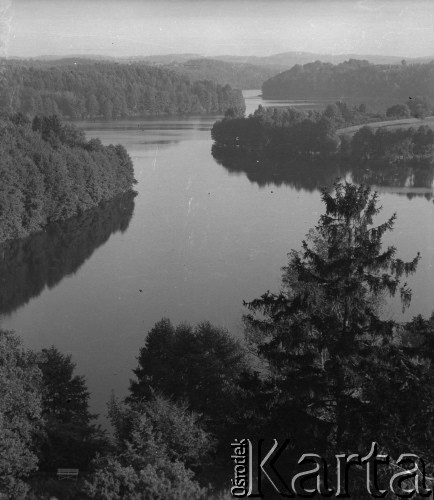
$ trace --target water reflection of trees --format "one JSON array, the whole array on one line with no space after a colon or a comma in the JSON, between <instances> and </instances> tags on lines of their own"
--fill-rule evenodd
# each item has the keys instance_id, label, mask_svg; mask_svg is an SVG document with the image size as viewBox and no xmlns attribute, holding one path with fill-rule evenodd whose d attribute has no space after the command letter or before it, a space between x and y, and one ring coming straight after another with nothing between
<instances>
[{"instance_id":1,"label":"water reflection of trees","mask_svg":"<svg viewBox=\"0 0 434 500\"><path fill-rule=\"evenodd\" d=\"M332 184L336 178L350 175L353 182L379 186L386 188L398 188L409 189L409 191L396 192L410 197L419 196L432 197L432 187L434 180L434 165L429 162L409 162L396 164L376 163L353 164L336 159L323 159L313 158L309 159L297 158L285 160L274 160L237 151L220 148L214 145L211 151L214 159L231 173L245 174L249 181L263 187L270 185L279 186L285 185L300 190L313 191ZM411 188L421 188L427 190L426 192L411 192Z\"/></svg>"},{"instance_id":2,"label":"water reflection of trees","mask_svg":"<svg viewBox=\"0 0 434 500\"><path fill-rule=\"evenodd\" d=\"M431 189L434 179L434 165L428 161L424 162L421 161L417 162L411 162L395 164L377 164L373 165L365 164L360 165L352 169L352 177L355 182L369 184L374 184L379 186L392 187L422 188Z\"/></svg>"},{"instance_id":3,"label":"water reflection of trees","mask_svg":"<svg viewBox=\"0 0 434 500\"><path fill-rule=\"evenodd\" d=\"M261 187L272 185L277 186L287 185L298 190L303 189L309 191L313 191L332 184L336 178L345 176L348 172L336 162L319 161L315 159L303 159L299 158L285 161L268 159L232 150L228 151L224 149L213 146L212 153L214 159L231 173L244 173L251 183L257 184Z\"/></svg>"},{"instance_id":4,"label":"water reflection of trees","mask_svg":"<svg viewBox=\"0 0 434 500\"><path fill-rule=\"evenodd\" d=\"M62 223L56 223L49 226L43 231L35 234L24 239L7 242L0 246L0 314L8 314L25 304L32 298L38 296L46 286L50 288L56 285L66 276L74 274L99 246L103 245L113 233L127 231L134 209L134 200L135 194L130 192L83 213Z\"/></svg>"}]
</instances>

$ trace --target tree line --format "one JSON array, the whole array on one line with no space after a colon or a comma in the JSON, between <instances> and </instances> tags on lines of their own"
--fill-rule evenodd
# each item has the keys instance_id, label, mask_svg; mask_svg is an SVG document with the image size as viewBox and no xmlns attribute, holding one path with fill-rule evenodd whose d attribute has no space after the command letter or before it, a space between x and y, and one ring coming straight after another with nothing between
<instances>
[{"instance_id":1,"label":"tree line","mask_svg":"<svg viewBox=\"0 0 434 500\"><path fill-rule=\"evenodd\" d=\"M217 500L229 497L219 493L220 484L209 484L218 445L227 436L220 434L236 420L236 415L229 419L223 408L217 408L223 395L242 391L235 386L231 391L228 385L239 381L237 370L246 364L245 355L240 345L224 330L205 322L194 328L186 324L173 327L169 320L163 319L149 332L148 341L140 352L140 365L135 371L139 381L132 383L130 397L121 401L113 397L108 403L108 414L114 432L111 437L95 423L97 416L89 412L89 393L83 376L77 375L71 356L63 354L53 346L37 352L24 349L20 340L13 332L0 330L0 477L0 494L11 500L60 498L113 500L118 499L204 500L210 498ZM71 483L57 480L56 475L57 468L78 468L79 481ZM165 355L161 348L167 349L166 355L177 364L171 368L163 359ZM202 354L208 351L209 367L203 365ZM210 405L215 389L219 392L215 404ZM194 409L200 407L206 409L206 418ZM192 404L187 400L195 394L194 385L198 391ZM141 367L145 359L150 361L149 367ZM231 402L237 403L236 394L231 394Z\"/></svg>"},{"instance_id":2,"label":"tree line","mask_svg":"<svg viewBox=\"0 0 434 500\"><path fill-rule=\"evenodd\" d=\"M192 59L182 63L173 63L166 66L170 69L186 76L193 81L202 80L210 80L222 84L229 84L232 88L243 89L259 89L265 81L279 72L281 68L275 67L269 67L246 63L238 62L228 62L221 60L200 58L196 59Z\"/></svg>"},{"instance_id":3,"label":"tree line","mask_svg":"<svg viewBox=\"0 0 434 500\"><path fill-rule=\"evenodd\" d=\"M433 97L434 71L434 61L424 64L378 65L372 64L365 60L351 59L342 63L335 65L318 61L302 65L298 64L264 82L262 89L264 98L294 99L299 98L351 98L402 99L410 96L425 95Z\"/></svg>"},{"instance_id":4,"label":"tree line","mask_svg":"<svg viewBox=\"0 0 434 500\"><path fill-rule=\"evenodd\" d=\"M244 100L240 90L234 90L228 85L223 86L210 81L191 81L185 76L176 73L167 69L139 64L121 64L110 62L68 62L53 63L49 66L32 62L3 61L0 82L0 106L5 112L12 113L20 112L27 115L50 115L55 114L68 119L92 119L96 118L113 119L136 117L152 115L181 114L222 113L230 107L244 107Z\"/></svg>"},{"instance_id":5,"label":"tree line","mask_svg":"<svg viewBox=\"0 0 434 500\"><path fill-rule=\"evenodd\" d=\"M135 181L132 161L123 146L103 146L99 139L86 140L83 130L68 124L62 124L57 116L41 117L37 116L31 121L21 114L1 117L0 122L0 176L2 180L0 187L0 242L23 237L40 230L50 223L65 220L114 197L131 190Z\"/></svg>"},{"instance_id":6,"label":"tree line","mask_svg":"<svg viewBox=\"0 0 434 500\"><path fill-rule=\"evenodd\" d=\"M330 157L351 158L355 160L384 160L393 162L417 159L433 159L434 132L426 125L422 125L416 130L412 128L393 130L379 128L374 132L370 127L363 127L352 136L338 134L338 129L352 125L381 121L386 116L368 110L367 105L351 106L339 101L335 104L329 105L324 110L304 112L291 108L265 108L261 106L252 114L247 117L242 116L234 110L229 110L223 119L216 122L212 128L211 135L215 143L214 148L222 154L236 151L254 154L267 158ZM395 105L387 109L386 115L392 120L411 108L406 105L401 106ZM411 103L415 113L422 113L422 106L429 101L422 98Z\"/></svg>"},{"instance_id":7,"label":"tree line","mask_svg":"<svg viewBox=\"0 0 434 500\"><path fill-rule=\"evenodd\" d=\"M237 341L225 330L205 322L193 327L187 324L173 325L168 318L160 320L146 335L126 400L111 399L108 406L115 437L107 441L95 426L86 406L88 395L82 378L73 375L72 360L52 347L38 355L24 352L13 334L1 331L0 397L0 443L7 456L14 456L13 467L0 459L0 490L20 499L30 487L34 498L46 498L60 489L59 482L29 476L38 465L47 472L62 464L79 467L85 475L61 497L65 498L101 499L183 499L230 498L214 491L234 477L229 445L236 438L292 440L275 465L284 479L297 471L297 459L304 453L317 453L332 465L336 454L366 453L373 441L378 442L381 453L396 457L408 451L425 460L423 467L429 475L434 467L431 446L434 435L434 318L416 317L406 323L383 317L381 311L385 298L397 295L406 309L413 296L404 279L416 271L420 256L417 252L408 263L398 258L395 246L382 247L384 236L394 229L395 213L378 225L375 220L380 211L378 195L365 186L336 181L333 191L322 189L324 211L315 227L309 231L299 250L290 250L279 290L245 302L247 312L243 317L245 341ZM344 489L352 498L366 498L366 465L354 462ZM337 469L333 466L316 481L316 472L306 477L306 485L319 495L337 483ZM406 498L418 487L426 493L432 483L421 484L414 468L394 494ZM386 479L399 468L393 458L380 466L381 471L369 489L380 495ZM264 474L263 489L266 498L280 497ZM75 440L79 434L89 438Z\"/></svg>"},{"instance_id":8,"label":"tree line","mask_svg":"<svg viewBox=\"0 0 434 500\"><path fill-rule=\"evenodd\" d=\"M430 127L421 125L416 129L412 127L405 129L388 130L383 128L377 128L374 132L371 127L364 126L356 132L353 137L342 136L339 152L341 156L348 157L357 161L368 161L403 162L417 159L421 160L426 159L432 160L434 151L434 132Z\"/></svg>"}]
</instances>

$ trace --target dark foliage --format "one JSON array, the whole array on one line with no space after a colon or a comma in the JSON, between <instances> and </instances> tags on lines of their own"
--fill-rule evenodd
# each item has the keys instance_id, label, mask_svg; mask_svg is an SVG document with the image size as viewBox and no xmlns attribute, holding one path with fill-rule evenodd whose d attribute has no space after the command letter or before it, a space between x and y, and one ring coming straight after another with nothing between
<instances>
[{"instance_id":1,"label":"dark foliage","mask_svg":"<svg viewBox=\"0 0 434 500\"><path fill-rule=\"evenodd\" d=\"M93 472L85 487L86 498L105 500L116 500L120 498L135 499L141 498L182 500L187 499L197 500L206 498L206 491L199 486L190 467L202 465L211 446L211 440L198 424L198 416L187 411L185 407L171 402L161 397L157 397L145 402L126 404L111 400L109 407L109 415L114 429L116 445L112 454L98 458L93 464Z\"/></svg>"},{"instance_id":2,"label":"dark foliage","mask_svg":"<svg viewBox=\"0 0 434 500\"><path fill-rule=\"evenodd\" d=\"M36 116L31 123L22 115L17 114L0 120L0 174L2 181L0 188L0 242L7 240L26 236L41 229L51 222L65 220L131 189L135 182L132 162L124 147L120 145L103 146L97 138L86 142L83 131L73 126L61 124L57 116L41 117Z\"/></svg>"},{"instance_id":3,"label":"dark foliage","mask_svg":"<svg viewBox=\"0 0 434 500\"><path fill-rule=\"evenodd\" d=\"M54 473L57 468L79 468L82 472L86 472L92 459L95 458L96 453L103 453L108 447L108 440L105 433L94 422L97 417L89 412L89 400L90 394L87 389L84 377L74 374L75 366L70 356L64 355L53 346L51 348L42 350L38 364L42 374L42 402L43 416L45 421L43 434L38 449L40 471Z\"/></svg>"},{"instance_id":4,"label":"dark foliage","mask_svg":"<svg viewBox=\"0 0 434 500\"><path fill-rule=\"evenodd\" d=\"M373 224L380 211L377 194L364 186L335 182L334 192L322 191L325 210L316 227L310 231L300 251L291 250L283 272L281 290L277 293L268 292L246 304L250 312L244 317L251 353L257 356L256 362L229 333L208 323L173 326L167 318L158 322L146 337L127 402L110 401L109 414L114 430L114 445L109 447L88 409L89 394L83 377L76 375L73 361L53 347L42 351L39 356L22 351L18 341L11 333L1 332L0 339L0 417L2 446L0 492L7 492L11 498L24 498L27 488L22 479L36 467L36 454L43 472L60 467L76 467L89 473L84 488L77 484L68 492L52 481L32 478L32 490L43 497L53 493L66 498L116 499L121 498L180 499L212 498L212 492L200 486L208 481L207 467L224 469L220 456L228 460L231 437L291 438L291 446L279 462L284 478L291 477L301 453L317 452L333 463L336 453L367 453L373 440L379 442L382 450L396 457L409 450L429 461L428 473L432 468L431 443L434 437L434 315L427 319L418 316L403 325L381 317L381 307L387 296L400 295L404 308L410 303L411 292L403 279L416 270L419 254L410 263L400 260L394 247L383 248L382 240L394 228L395 214L380 225ZM356 466L350 476L350 490L353 498L364 498L365 471ZM382 469L384 474L396 472L393 464ZM334 469L328 469L332 485L336 478ZM265 498L275 498L267 489ZM101 455L88 465L98 451Z\"/></svg>"},{"instance_id":5,"label":"dark foliage","mask_svg":"<svg viewBox=\"0 0 434 500\"><path fill-rule=\"evenodd\" d=\"M366 106L350 107L346 103L338 102L333 105L328 105L323 112L311 111L307 113L298 111L293 108L284 109L259 107L254 113L246 118L239 116L234 112L226 114L224 119L217 121L212 128L211 135L215 143L213 150L215 155L229 157L244 154L257 156L259 162L271 164L275 162L300 163L300 159L312 158L343 160L352 159L354 163L367 162L384 162L389 163L432 160L434 151L434 131L424 124L416 130L412 128L387 129L381 126L375 130L368 126L361 127L353 136L337 133L337 128L379 120L378 116L367 111Z\"/></svg>"},{"instance_id":6,"label":"dark foliage","mask_svg":"<svg viewBox=\"0 0 434 500\"><path fill-rule=\"evenodd\" d=\"M26 497L28 487L24 481L29 474L37 469L37 458L33 444L35 439L43 425L41 414L41 396L40 392L41 376L34 354L23 349L20 340L11 332L0 330L0 497L12 500L20 500Z\"/></svg>"},{"instance_id":7,"label":"dark foliage","mask_svg":"<svg viewBox=\"0 0 434 500\"><path fill-rule=\"evenodd\" d=\"M174 63L168 66L169 69L186 76L192 80L211 80L221 84L229 84L232 88L243 89L260 89L263 83L271 77L279 73L280 68L276 67L266 67L247 63L235 62L227 62L220 60L201 58L189 60L183 63Z\"/></svg>"},{"instance_id":8,"label":"dark foliage","mask_svg":"<svg viewBox=\"0 0 434 500\"><path fill-rule=\"evenodd\" d=\"M262 87L264 97L289 99L302 98L357 98L361 99L371 97L402 100L421 95L433 96L434 80L434 62L423 64L399 65L376 65L363 60L351 59L337 65L318 61L301 66L297 64L290 69L275 76L265 82Z\"/></svg>"},{"instance_id":9,"label":"dark foliage","mask_svg":"<svg viewBox=\"0 0 434 500\"><path fill-rule=\"evenodd\" d=\"M180 324L175 328L168 319L161 319L148 334L144 346L140 351L138 368L134 370L137 380L131 382L130 389L131 393L130 400L137 401L151 399L156 392L180 402L185 402L189 409L202 415L202 422L207 430L216 434L226 446L228 433L237 433L236 429L242 430L247 422L254 420L254 411L250 406L249 400L253 393L258 395L259 382L257 375L249 367L245 351L241 346L227 331L213 326L209 323L202 323L193 328L187 324Z\"/></svg>"},{"instance_id":10,"label":"dark foliage","mask_svg":"<svg viewBox=\"0 0 434 500\"><path fill-rule=\"evenodd\" d=\"M406 104L397 104L387 108L386 112L386 116L388 117L400 119L398 118L406 118L410 117L411 114L410 109Z\"/></svg>"},{"instance_id":11,"label":"dark foliage","mask_svg":"<svg viewBox=\"0 0 434 500\"><path fill-rule=\"evenodd\" d=\"M20 112L31 116L39 114L49 115L56 114L69 119L90 119L95 118L116 119L124 117L170 114L222 113L230 107L244 107L244 101L240 91L208 81L200 81L192 82L186 77L169 70L140 64L120 64L107 62L55 64L49 66L29 63L5 62L2 66L2 77L0 81L0 104L4 112L13 113Z\"/></svg>"},{"instance_id":12,"label":"dark foliage","mask_svg":"<svg viewBox=\"0 0 434 500\"><path fill-rule=\"evenodd\" d=\"M370 192L369 188L347 184L335 184L336 196L323 190L323 199L326 209L315 229L310 232L300 251L291 251L288 266L283 269L282 288L279 293L267 293L246 304L251 311L245 318L248 335L252 346L268 368L266 380L270 396L270 415L267 425L268 432L293 438L297 454L307 449L324 455L368 449L371 441L380 441L383 448L395 455L410 447L428 458L434 420L432 381L433 374L430 363L421 361L416 350L410 351L402 341L398 324L380 318L380 306L385 296L400 294L404 307L410 303L411 292L401 278L415 271L419 256L407 263L397 259L395 247L382 248L383 235L393 228L395 215L377 227L372 224L379 211L377 195ZM432 323L419 328L423 335L432 330ZM412 398L419 383L417 404ZM415 330L414 325L407 325L409 333Z\"/></svg>"},{"instance_id":13,"label":"dark foliage","mask_svg":"<svg viewBox=\"0 0 434 500\"><path fill-rule=\"evenodd\" d=\"M363 127L355 133L351 140L345 144L345 150L341 146L341 151L344 156L348 155L356 161L385 161L389 163L398 162L405 162L409 160L424 160L433 158L434 148L434 132L429 126L421 126L416 130L411 127L406 129L402 128L394 130L388 130L383 128L379 128L375 130L369 127Z\"/></svg>"},{"instance_id":14,"label":"dark foliage","mask_svg":"<svg viewBox=\"0 0 434 500\"><path fill-rule=\"evenodd\" d=\"M431 99L426 96L413 96L407 101L407 105L410 110L412 116L422 119L429 115L432 115L434 111L434 104ZM427 92L427 95L432 95L432 93Z\"/></svg>"},{"instance_id":15,"label":"dark foliage","mask_svg":"<svg viewBox=\"0 0 434 500\"><path fill-rule=\"evenodd\" d=\"M326 156L337 152L340 140L336 134L336 130L342 127L376 121L385 117L369 110L363 105L352 107L343 102L339 101L327 106L324 111L314 111L304 112L291 108L265 108L261 106L252 114L245 118L234 113L227 113L224 119L216 122L212 128L211 135L216 144L221 147L262 154L268 158L287 158L319 155Z\"/></svg>"},{"instance_id":16,"label":"dark foliage","mask_svg":"<svg viewBox=\"0 0 434 500\"><path fill-rule=\"evenodd\" d=\"M268 157L299 156L304 155L327 154L335 152L338 145L338 141L335 135L335 124L327 115L317 112L303 113L292 108L284 109L259 107L253 114L246 118L228 115L222 120L216 122L213 127L211 133L212 138L218 146L230 149L235 149L252 153L263 154Z\"/></svg>"}]
</instances>

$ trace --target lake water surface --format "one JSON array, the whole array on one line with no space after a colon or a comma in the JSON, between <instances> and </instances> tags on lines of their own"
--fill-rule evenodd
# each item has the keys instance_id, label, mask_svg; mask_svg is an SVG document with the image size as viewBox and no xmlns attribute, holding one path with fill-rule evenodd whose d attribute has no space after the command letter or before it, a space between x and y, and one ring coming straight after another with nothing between
<instances>
[{"instance_id":1,"label":"lake water surface","mask_svg":"<svg viewBox=\"0 0 434 500\"><path fill-rule=\"evenodd\" d=\"M186 321L193 324L205 320L226 327L238 337L242 336L241 317L244 312L243 301L258 297L268 289L278 291L282 267L287 261L286 254L292 248L298 248L307 231L314 226L323 210L318 187L333 182L336 172L318 178L298 178L290 182L257 182L254 177L229 170L216 162L211 155L210 128L217 117L167 118L80 124L86 129L87 138L100 137L104 144L119 143L126 147L134 162L138 197L110 204L63 228L46 232L10 249L7 259L7 279L3 283L2 327L15 330L23 339L26 347L38 349L55 344L62 352L72 354L78 373L85 375L92 395L92 410L103 414L112 389L118 397L126 393L139 350L143 345L146 333L161 317L168 317L175 323ZM398 256L411 260L418 249L423 256L417 274L409 281L413 289L413 303L404 316L396 300L384 306L384 315L400 320L420 313L428 316L434 307L434 210L432 184L414 187L410 177L405 183L383 181L379 188L383 210L379 222L396 211L398 216L395 230L386 241L398 247ZM249 113L261 102L257 91L246 94Z\"/></svg>"}]
</instances>

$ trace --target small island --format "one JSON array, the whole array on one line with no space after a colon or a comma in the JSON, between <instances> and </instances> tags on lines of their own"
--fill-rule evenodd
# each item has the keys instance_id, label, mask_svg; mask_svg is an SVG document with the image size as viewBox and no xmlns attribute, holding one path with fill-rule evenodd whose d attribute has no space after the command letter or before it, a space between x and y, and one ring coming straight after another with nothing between
<instances>
[{"instance_id":1,"label":"small island","mask_svg":"<svg viewBox=\"0 0 434 500\"><path fill-rule=\"evenodd\" d=\"M261 106L252 114L247 117L242 116L234 110L229 110L224 119L216 122L213 127L211 134L214 141L214 152L221 156L229 155L235 152L254 155L262 159L274 160L285 159L290 161L296 158L317 158L323 160L327 158L350 160L354 162L377 162L396 163L412 161L432 161L434 148L434 131L420 120L420 112L425 116L433 113L434 107L426 97L412 99L409 104L395 105L388 108L385 114L377 111L370 111L364 103L353 107L341 101L328 105L323 111L313 110L306 112L299 111L293 108L265 108ZM408 125L408 121L420 124L417 128ZM411 114L414 120L406 120Z\"/></svg>"}]
</instances>

